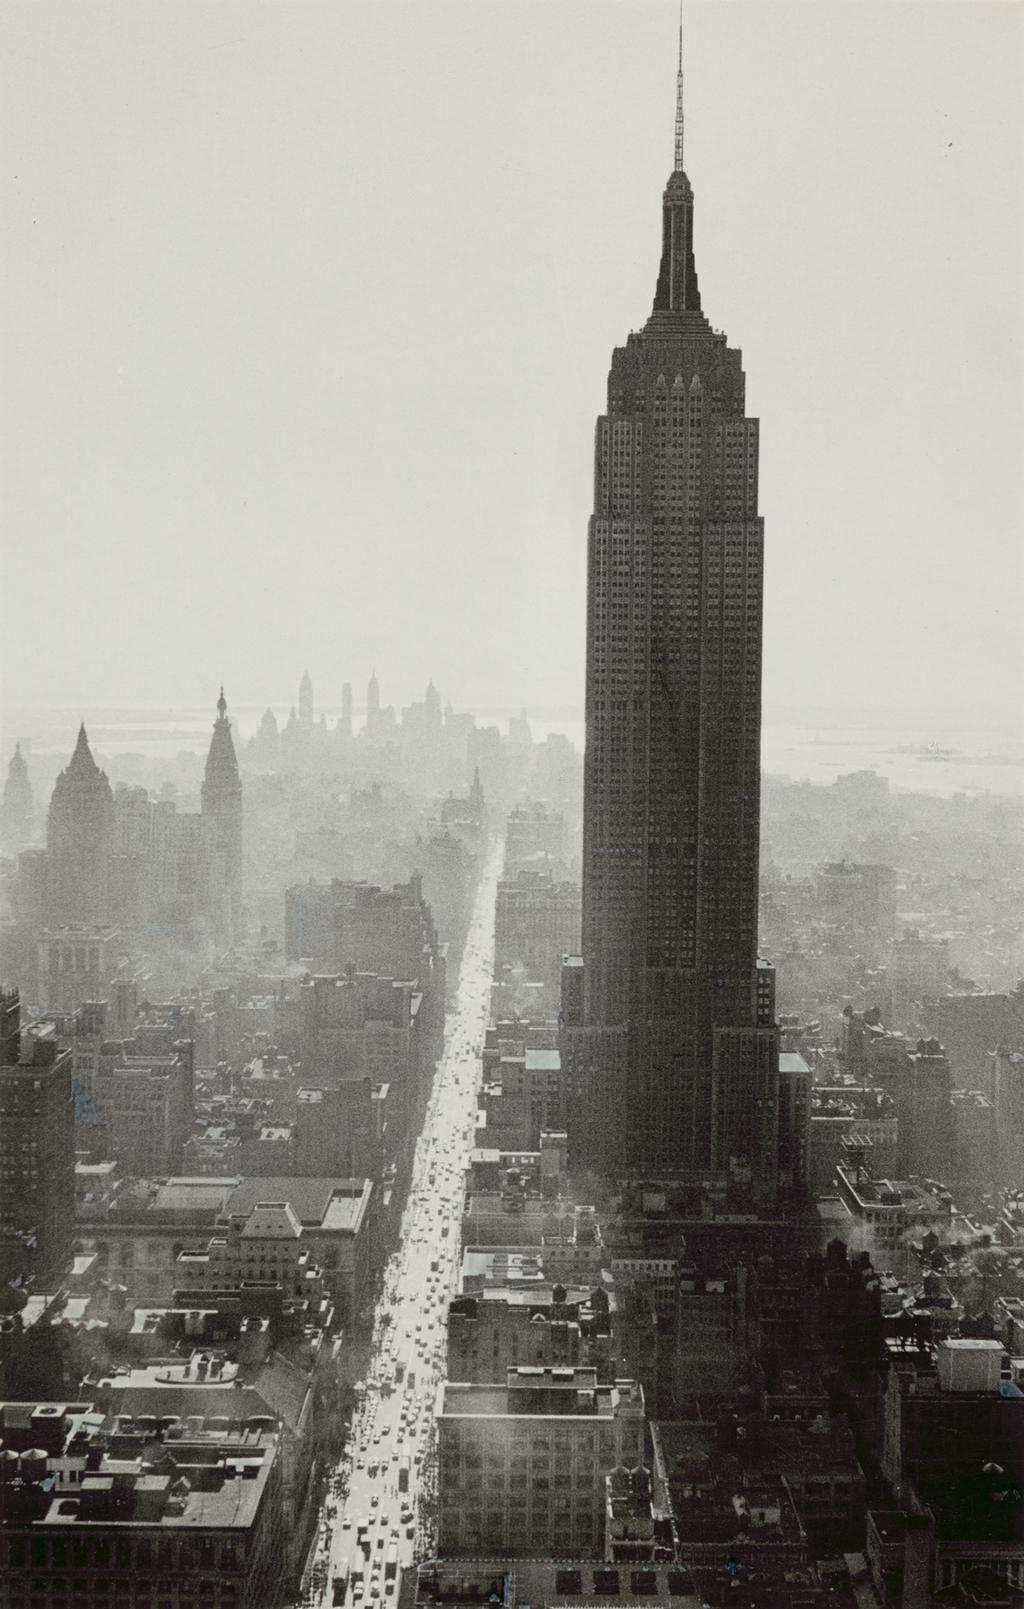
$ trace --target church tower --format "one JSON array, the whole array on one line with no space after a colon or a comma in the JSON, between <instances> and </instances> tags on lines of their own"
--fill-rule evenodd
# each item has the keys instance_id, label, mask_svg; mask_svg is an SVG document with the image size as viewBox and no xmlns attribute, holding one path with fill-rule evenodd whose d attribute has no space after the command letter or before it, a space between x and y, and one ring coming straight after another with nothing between
<instances>
[{"instance_id":1,"label":"church tower","mask_svg":"<svg viewBox=\"0 0 1024 1609\"><path fill-rule=\"evenodd\" d=\"M216 890L214 920L223 938L236 939L240 936L242 923L242 789L223 687L217 705L218 713L207 758L201 793L201 813L210 823L209 840L214 861L213 871Z\"/></svg>"}]
</instances>

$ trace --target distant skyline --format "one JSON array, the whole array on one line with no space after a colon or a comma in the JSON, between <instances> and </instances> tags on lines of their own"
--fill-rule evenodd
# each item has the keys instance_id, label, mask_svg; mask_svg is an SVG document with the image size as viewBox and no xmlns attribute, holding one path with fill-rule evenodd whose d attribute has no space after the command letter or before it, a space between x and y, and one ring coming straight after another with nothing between
<instances>
[{"instance_id":1,"label":"distant skyline","mask_svg":"<svg viewBox=\"0 0 1024 1609\"><path fill-rule=\"evenodd\" d=\"M385 703L421 699L428 675L459 708L553 710L583 705L586 545L594 439L612 345L648 316L657 268L660 195L672 164L676 5L653 0L448 3L9 4L0 15L4 200L0 481L5 598L0 694L4 706L212 708L222 679L232 706L287 701L308 665L320 704L337 707L345 679L361 694L376 663ZM761 500L766 523L765 708L793 711L901 712L936 726L1013 724L1023 678L1024 547L1016 486L1024 428L1022 372L1024 7L1018 4L686 3L686 165L696 193L696 257L709 319L743 349L749 412L761 419Z\"/></svg>"}]
</instances>

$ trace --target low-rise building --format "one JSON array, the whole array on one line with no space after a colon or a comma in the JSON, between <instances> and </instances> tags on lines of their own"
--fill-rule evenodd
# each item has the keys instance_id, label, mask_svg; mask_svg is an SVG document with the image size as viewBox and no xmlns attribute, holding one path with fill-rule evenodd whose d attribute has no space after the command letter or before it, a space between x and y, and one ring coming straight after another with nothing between
<instances>
[{"instance_id":1,"label":"low-rise building","mask_svg":"<svg viewBox=\"0 0 1024 1609\"><path fill-rule=\"evenodd\" d=\"M850 1084L819 1085L812 1088L809 1133L809 1185L814 1194L834 1187L835 1170L843 1158L843 1142L863 1147L870 1155L873 1167L879 1172L890 1173L897 1167L898 1119L895 1101L886 1090L851 1082Z\"/></svg>"},{"instance_id":2,"label":"low-rise building","mask_svg":"<svg viewBox=\"0 0 1024 1609\"><path fill-rule=\"evenodd\" d=\"M322 1272L324 1285L336 1306L339 1322L345 1324L361 1310L369 1296L374 1262L376 1234L374 1185L369 1179L311 1178L242 1179L227 1201L224 1214L231 1238L242 1236L255 1208L267 1200L289 1209L301 1227L301 1242Z\"/></svg>"},{"instance_id":3,"label":"low-rise building","mask_svg":"<svg viewBox=\"0 0 1024 1609\"><path fill-rule=\"evenodd\" d=\"M69 1606L113 1602L137 1609L163 1601L203 1603L213 1609L261 1609L278 1594L284 1556L281 1501L280 1435L273 1418L232 1415L147 1418L129 1423L83 1402L0 1403L3 1462L0 1480L0 1606L4 1609L65 1609Z\"/></svg>"},{"instance_id":4,"label":"low-rise building","mask_svg":"<svg viewBox=\"0 0 1024 1609\"><path fill-rule=\"evenodd\" d=\"M435 1560L419 1565L409 1588L409 1609L434 1609L441 1603L453 1609L483 1609L496 1603L511 1609L566 1609L580 1604L641 1605L646 1609L699 1609L708 1600L693 1573L680 1566L650 1563L614 1565L601 1558L565 1560L551 1559L510 1560L499 1555L492 1558L453 1561ZM848 1609L847 1603L831 1598L827 1609ZM808 1609L818 1609L808 1599Z\"/></svg>"},{"instance_id":5,"label":"low-rise building","mask_svg":"<svg viewBox=\"0 0 1024 1609\"><path fill-rule=\"evenodd\" d=\"M854 1147L848 1150L847 1159L837 1167L836 1178L840 1200L850 1215L850 1231L846 1238L852 1249L868 1251L879 1267L895 1267L907 1250L911 1239L928 1231L948 1227L953 1212L950 1197L915 1180L874 1178L863 1163L863 1152Z\"/></svg>"},{"instance_id":6,"label":"low-rise building","mask_svg":"<svg viewBox=\"0 0 1024 1609\"><path fill-rule=\"evenodd\" d=\"M449 1379L460 1382L485 1383L504 1378L508 1369L524 1365L551 1367L594 1367L601 1383L608 1383L618 1374L621 1351L617 1304L606 1288L569 1287L537 1278L528 1288L494 1286L457 1297L449 1304L447 1323Z\"/></svg>"},{"instance_id":7,"label":"low-rise building","mask_svg":"<svg viewBox=\"0 0 1024 1609\"><path fill-rule=\"evenodd\" d=\"M109 1205L92 1203L81 1206L75 1223L81 1249L96 1252L107 1275L125 1286L131 1298L169 1299L178 1287L196 1283L189 1269L206 1269L211 1237L240 1234L254 1208L262 1202L280 1203L292 1209L301 1227L302 1244L320 1270L342 1324L366 1303L372 1274L376 1234L374 1186L369 1179L288 1177L218 1178L201 1176L128 1181Z\"/></svg>"},{"instance_id":8,"label":"low-rise building","mask_svg":"<svg viewBox=\"0 0 1024 1609\"><path fill-rule=\"evenodd\" d=\"M115 926L64 925L45 929L39 934L37 968L37 998L43 1014L74 1013L83 1001L109 1000L112 983L122 964L124 949L122 934Z\"/></svg>"},{"instance_id":9,"label":"low-rise building","mask_svg":"<svg viewBox=\"0 0 1024 1609\"><path fill-rule=\"evenodd\" d=\"M504 969L522 967L530 979L544 985L544 1004L549 1008L557 1007L563 954L575 952L580 942L581 890L575 883L555 881L548 870L524 869L498 883L495 911L495 977L500 978Z\"/></svg>"},{"instance_id":10,"label":"low-rise building","mask_svg":"<svg viewBox=\"0 0 1024 1609\"><path fill-rule=\"evenodd\" d=\"M606 1475L605 1555L609 1563L638 1563L654 1560L658 1551L656 1519L653 1505L651 1471L642 1466L630 1469L619 1467Z\"/></svg>"},{"instance_id":11,"label":"low-rise building","mask_svg":"<svg viewBox=\"0 0 1024 1609\"><path fill-rule=\"evenodd\" d=\"M508 1370L504 1385L442 1383L437 1396L439 1553L448 1557L478 1557L481 1552L506 1557L601 1557L604 1547L606 1500L605 1476L618 1466L634 1467L644 1462L645 1424L643 1393L637 1383L628 1379L601 1386L594 1369L521 1368Z\"/></svg>"}]
</instances>

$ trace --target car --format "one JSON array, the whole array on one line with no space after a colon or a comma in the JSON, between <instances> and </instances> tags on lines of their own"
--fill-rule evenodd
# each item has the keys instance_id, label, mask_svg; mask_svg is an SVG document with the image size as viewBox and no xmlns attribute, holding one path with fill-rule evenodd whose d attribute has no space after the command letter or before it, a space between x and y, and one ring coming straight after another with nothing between
<instances>
[{"instance_id":1,"label":"car","mask_svg":"<svg viewBox=\"0 0 1024 1609\"><path fill-rule=\"evenodd\" d=\"M371 1508L378 1508L380 1500L378 1493L371 1493L370 1498L370 1504Z\"/></svg>"},{"instance_id":2,"label":"car","mask_svg":"<svg viewBox=\"0 0 1024 1609\"><path fill-rule=\"evenodd\" d=\"M415 1526L412 1524L407 1525L405 1533L407 1540L414 1540L415 1536Z\"/></svg>"}]
</instances>

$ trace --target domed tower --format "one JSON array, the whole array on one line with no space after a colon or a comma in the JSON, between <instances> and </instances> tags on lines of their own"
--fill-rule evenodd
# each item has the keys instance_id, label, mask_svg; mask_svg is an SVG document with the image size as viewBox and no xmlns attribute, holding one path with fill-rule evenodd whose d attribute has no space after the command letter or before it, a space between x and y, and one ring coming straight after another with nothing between
<instances>
[{"instance_id":1,"label":"domed tower","mask_svg":"<svg viewBox=\"0 0 1024 1609\"><path fill-rule=\"evenodd\" d=\"M210 841L214 860L215 884L211 891L215 906L215 918L227 937L236 938L241 928L242 900L242 789L223 687L217 705L218 713L207 758L201 793L201 812L211 823Z\"/></svg>"},{"instance_id":2,"label":"domed tower","mask_svg":"<svg viewBox=\"0 0 1024 1609\"><path fill-rule=\"evenodd\" d=\"M9 854L17 854L30 842L32 827L33 795L26 764L18 743L10 761L0 809L0 847Z\"/></svg>"},{"instance_id":3,"label":"domed tower","mask_svg":"<svg viewBox=\"0 0 1024 1609\"><path fill-rule=\"evenodd\" d=\"M108 917L109 861L114 845L114 802L109 780L93 759L83 722L70 763L58 776L50 801L47 830L51 919L63 923L102 924Z\"/></svg>"}]
</instances>

